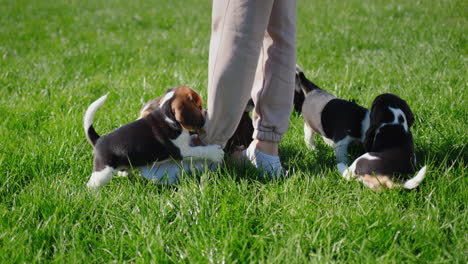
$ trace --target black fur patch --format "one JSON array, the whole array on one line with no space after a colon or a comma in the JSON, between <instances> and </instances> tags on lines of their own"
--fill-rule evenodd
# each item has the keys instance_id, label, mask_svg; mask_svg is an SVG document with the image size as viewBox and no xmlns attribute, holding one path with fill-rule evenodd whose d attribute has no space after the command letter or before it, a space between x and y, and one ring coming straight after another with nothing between
<instances>
[{"instance_id":1,"label":"black fur patch","mask_svg":"<svg viewBox=\"0 0 468 264\"><path fill-rule=\"evenodd\" d=\"M413 140L411 132L406 132L403 127L404 126L397 124L399 125L387 125L381 128L375 138L371 149L368 153L381 159L376 160L368 160L362 159L358 161L356 168L356 173L360 175L377 173L376 174L394 175L397 174L407 174L415 172L414 163L414 157Z\"/></svg>"},{"instance_id":2,"label":"black fur patch","mask_svg":"<svg viewBox=\"0 0 468 264\"><path fill-rule=\"evenodd\" d=\"M329 138L336 142L344 138L349 135L354 138L361 138L362 130L362 122L367 114L367 109L351 102L337 98L330 101L324 108L321 117L322 126L327 138Z\"/></svg>"},{"instance_id":3,"label":"black fur patch","mask_svg":"<svg viewBox=\"0 0 468 264\"><path fill-rule=\"evenodd\" d=\"M316 89L320 89L318 86L306 78L303 72L297 72L295 76L295 82L294 103L294 110L299 113L303 112L302 111L302 107L305 99L305 95L309 93L311 91Z\"/></svg>"},{"instance_id":4,"label":"black fur patch","mask_svg":"<svg viewBox=\"0 0 468 264\"><path fill-rule=\"evenodd\" d=\"M179 148L174 145L170 140L178 137L182 131L181 127L175 122L171 127L165 119L167 115L162 113L162 109L156 109L146 117L125 125L98 139L94 151L94 171L102 170L107 165L117 168L124 166L142 166L157 161L165 160L171 157L177 160L182 160Z\"/></svg>"}]
</instances>

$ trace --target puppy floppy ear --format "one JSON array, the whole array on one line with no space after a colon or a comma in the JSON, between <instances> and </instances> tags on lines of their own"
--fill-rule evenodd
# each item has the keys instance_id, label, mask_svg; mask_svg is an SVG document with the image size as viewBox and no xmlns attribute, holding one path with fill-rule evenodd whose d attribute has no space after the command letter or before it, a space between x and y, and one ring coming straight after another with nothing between
<instances>
[{"instance_id":1,"label":"puppy floppy ear","mask_svg":"<svg viewBox=\"0 0 468 264\"><path fill-rule=\"evenodd\" d=\"M204 124L205 123L205 119L203 114L203 110L201 106L202 102L198 94L193 93L192 91L179 93L172 103L172 110L177 121L181 126L190 131L201 132Z\"/></svg>"},{"instance_id":2,"label":"puppy floppy ear","mask_svg":"<svg viewBox=\"0 0 468 264\"><path fill-rule=\"evenodd\" d=\"M368 152L372 151L372 148L374 140L376 135L377 125L370 125L368 129L363 143L365 151Z\"/></svg>"},{"instance_id":3,"label":"puppy floppy ear","mask_svg":"<svg viewBox=\"0 0 468 264\"><path fill-rule=\"evenodd\" d=\"M365 151L367 152L371 151L374 140L376 135L376 131L380 124L380 105L376 102L374 101L371 108L369 116L370 120L369 123L369 127L366 133L365 139L363 144L364 146Z\"/></svg>"}]
</instances>

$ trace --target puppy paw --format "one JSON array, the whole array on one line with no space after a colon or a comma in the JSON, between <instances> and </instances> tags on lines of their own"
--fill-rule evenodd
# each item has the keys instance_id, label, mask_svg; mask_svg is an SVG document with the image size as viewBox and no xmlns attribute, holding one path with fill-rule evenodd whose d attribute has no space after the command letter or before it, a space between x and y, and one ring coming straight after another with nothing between
<instances>
[{"instance_id":1,"label":"puppy paw","mask_svg":"<svg viewBox=\"0 0 468 264\"><path fill-rule=\"evenodd\" d=\"M351 179L355 178L355 176L352 170L343 163L338 163L337 166L338 170L343 177L347 180L351 180Z\"/></svg>"},{"instance_id":2,"label":"puppy paw","mask_svg":"<svg viewBox=\"0 0 468 264\"><path fill-rule=\"evenodd\" d=\"M337 166L337 168L340 174L343 175L344 175L343 173L345 172L348 167L347 168L346 164L342 163L338 163Z\"/></svg>"},{"instance_id":3,"label":"puppy paw","mask_svg":"<svg viewBox=\"0 0 468 264\"><path fill-rule=\"evenodd\" d=\"M207 149L207 157L208 159L216 162L220 162L222 161L224 156L224 152L220 145L210 145L205 147L209 149Z\"/></svg>"},{"instance_id":4,"label":"puppy paw","mask_svg":"<svg viewBox=\"0 0 468 264\"><path fill-rule=\"evenodd\" d=\"M314 144L307 141L306 142L306 146L309 150L314 151L316 150L316 146Z\"/></svg>"},{"instance_id":5,"label":"puppy paw","mask_svg":"<svg viewBox=\"0 0 468 264\"><path fill-rule=\"evenodd\" d=\"M96 171L92 173L90 178L87 184L87 187L93 189L97 189L102 186L104 185L112 179L113 174L114 170L110 167L106 167L104 170L100 171Z\"/></svg>"},{"instance_id":6,"label":"puppy paw","mask_svg":"<svg viewBox=\"0 0 468 264\"><path fill-rule=\"evenodd\" d=\"M127 171L121 170L122 171L117 171L116 176L119 177L127 177L129 173Z\"/></svg>"},{"instance_id":7,"label":"puppy paw","mask_svg":"<svg viewBox=\"0 0 468 264\"><path fill-rule=\"evenodd\" d=\"M95 181L91 179L87 182L86 186L90 189L96 190L100 188L101 186L98 181Z\"/></svg>"}]
</instances>

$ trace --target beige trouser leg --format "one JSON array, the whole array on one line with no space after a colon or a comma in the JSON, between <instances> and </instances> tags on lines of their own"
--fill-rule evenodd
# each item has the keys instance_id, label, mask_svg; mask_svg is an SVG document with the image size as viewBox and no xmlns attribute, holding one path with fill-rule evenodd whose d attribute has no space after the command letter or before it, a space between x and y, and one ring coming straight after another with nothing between
<instances>
[{"instance_id":1,"label":"beige trouser leg","mask_svg":"<svg viewBox=\"0 0 468 264\"><path fill-rule=\"evenodd\" d=\"M275 1L273 7L260 54L254 85L251 96L255 104L253 119L255 130L253 137L259 139L267 141L278 142L282 141L282 136L287 130L293 105L295 74L296 52L296 1L289 1Z\"/></svg>"},{"instance_id":2,"label":"beige trouser leg","mask_svg":"<svg viewBox=\"0 0 468 264\"><path fill-rule=\"evenodd\" d=\"M293 100L295 60L295 25L296 5L295 0L213 0L212 33L210 45L208 92L208 110L205 128L206 134L200 136L205 144L217 144L224 145L234 132L240 119L248 100L252 96L256 105L254 116L255 138L270 141L279 142L287 129Z\"/></svg>"}]
</instances>

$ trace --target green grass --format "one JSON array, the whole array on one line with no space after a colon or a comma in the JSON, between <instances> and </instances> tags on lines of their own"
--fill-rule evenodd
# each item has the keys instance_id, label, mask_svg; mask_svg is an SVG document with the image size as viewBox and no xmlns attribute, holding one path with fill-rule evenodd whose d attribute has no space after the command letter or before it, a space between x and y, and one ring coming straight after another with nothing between
<instances>
[{"instance_id":1,"label":"green grass","mask_svg":"<svg viewBox=\"0 0 468 264\"><path fill-rule=\"evenodd\" d=\"M0 0L0 263L56 262L63 263L151 262L230 263L260 262L269 263L468 263L467 202L467 64L467 5L466 1L342 0L298 1L298 62L313 81L338 96L369 106L375 96L384 92L397 93L409 103L417 119L413 131L419 167L428 164L429 172L423 184L415 191L393 190L375 193L355 182L345 182L336 171L333 152L319 140L318 152L310 152L304 147L301 117L293 113L290 128L280 149L284 166L294 171L289 179L277 182L263 181L253 170L242 170L229 166L184 180L177 187L161 187L136 177L114 179L96 194L84 187L92 168L92 149L86 142L82 127L83 114L88 105L106 92L110 92L109 99L96 116L96 129L103 133L135 119L142 103L159 95L167 88L182 84L198 89L206 99L207 70L211 1L114 0L108 1L52 1Z\"/></svg>"}]
</instances>

